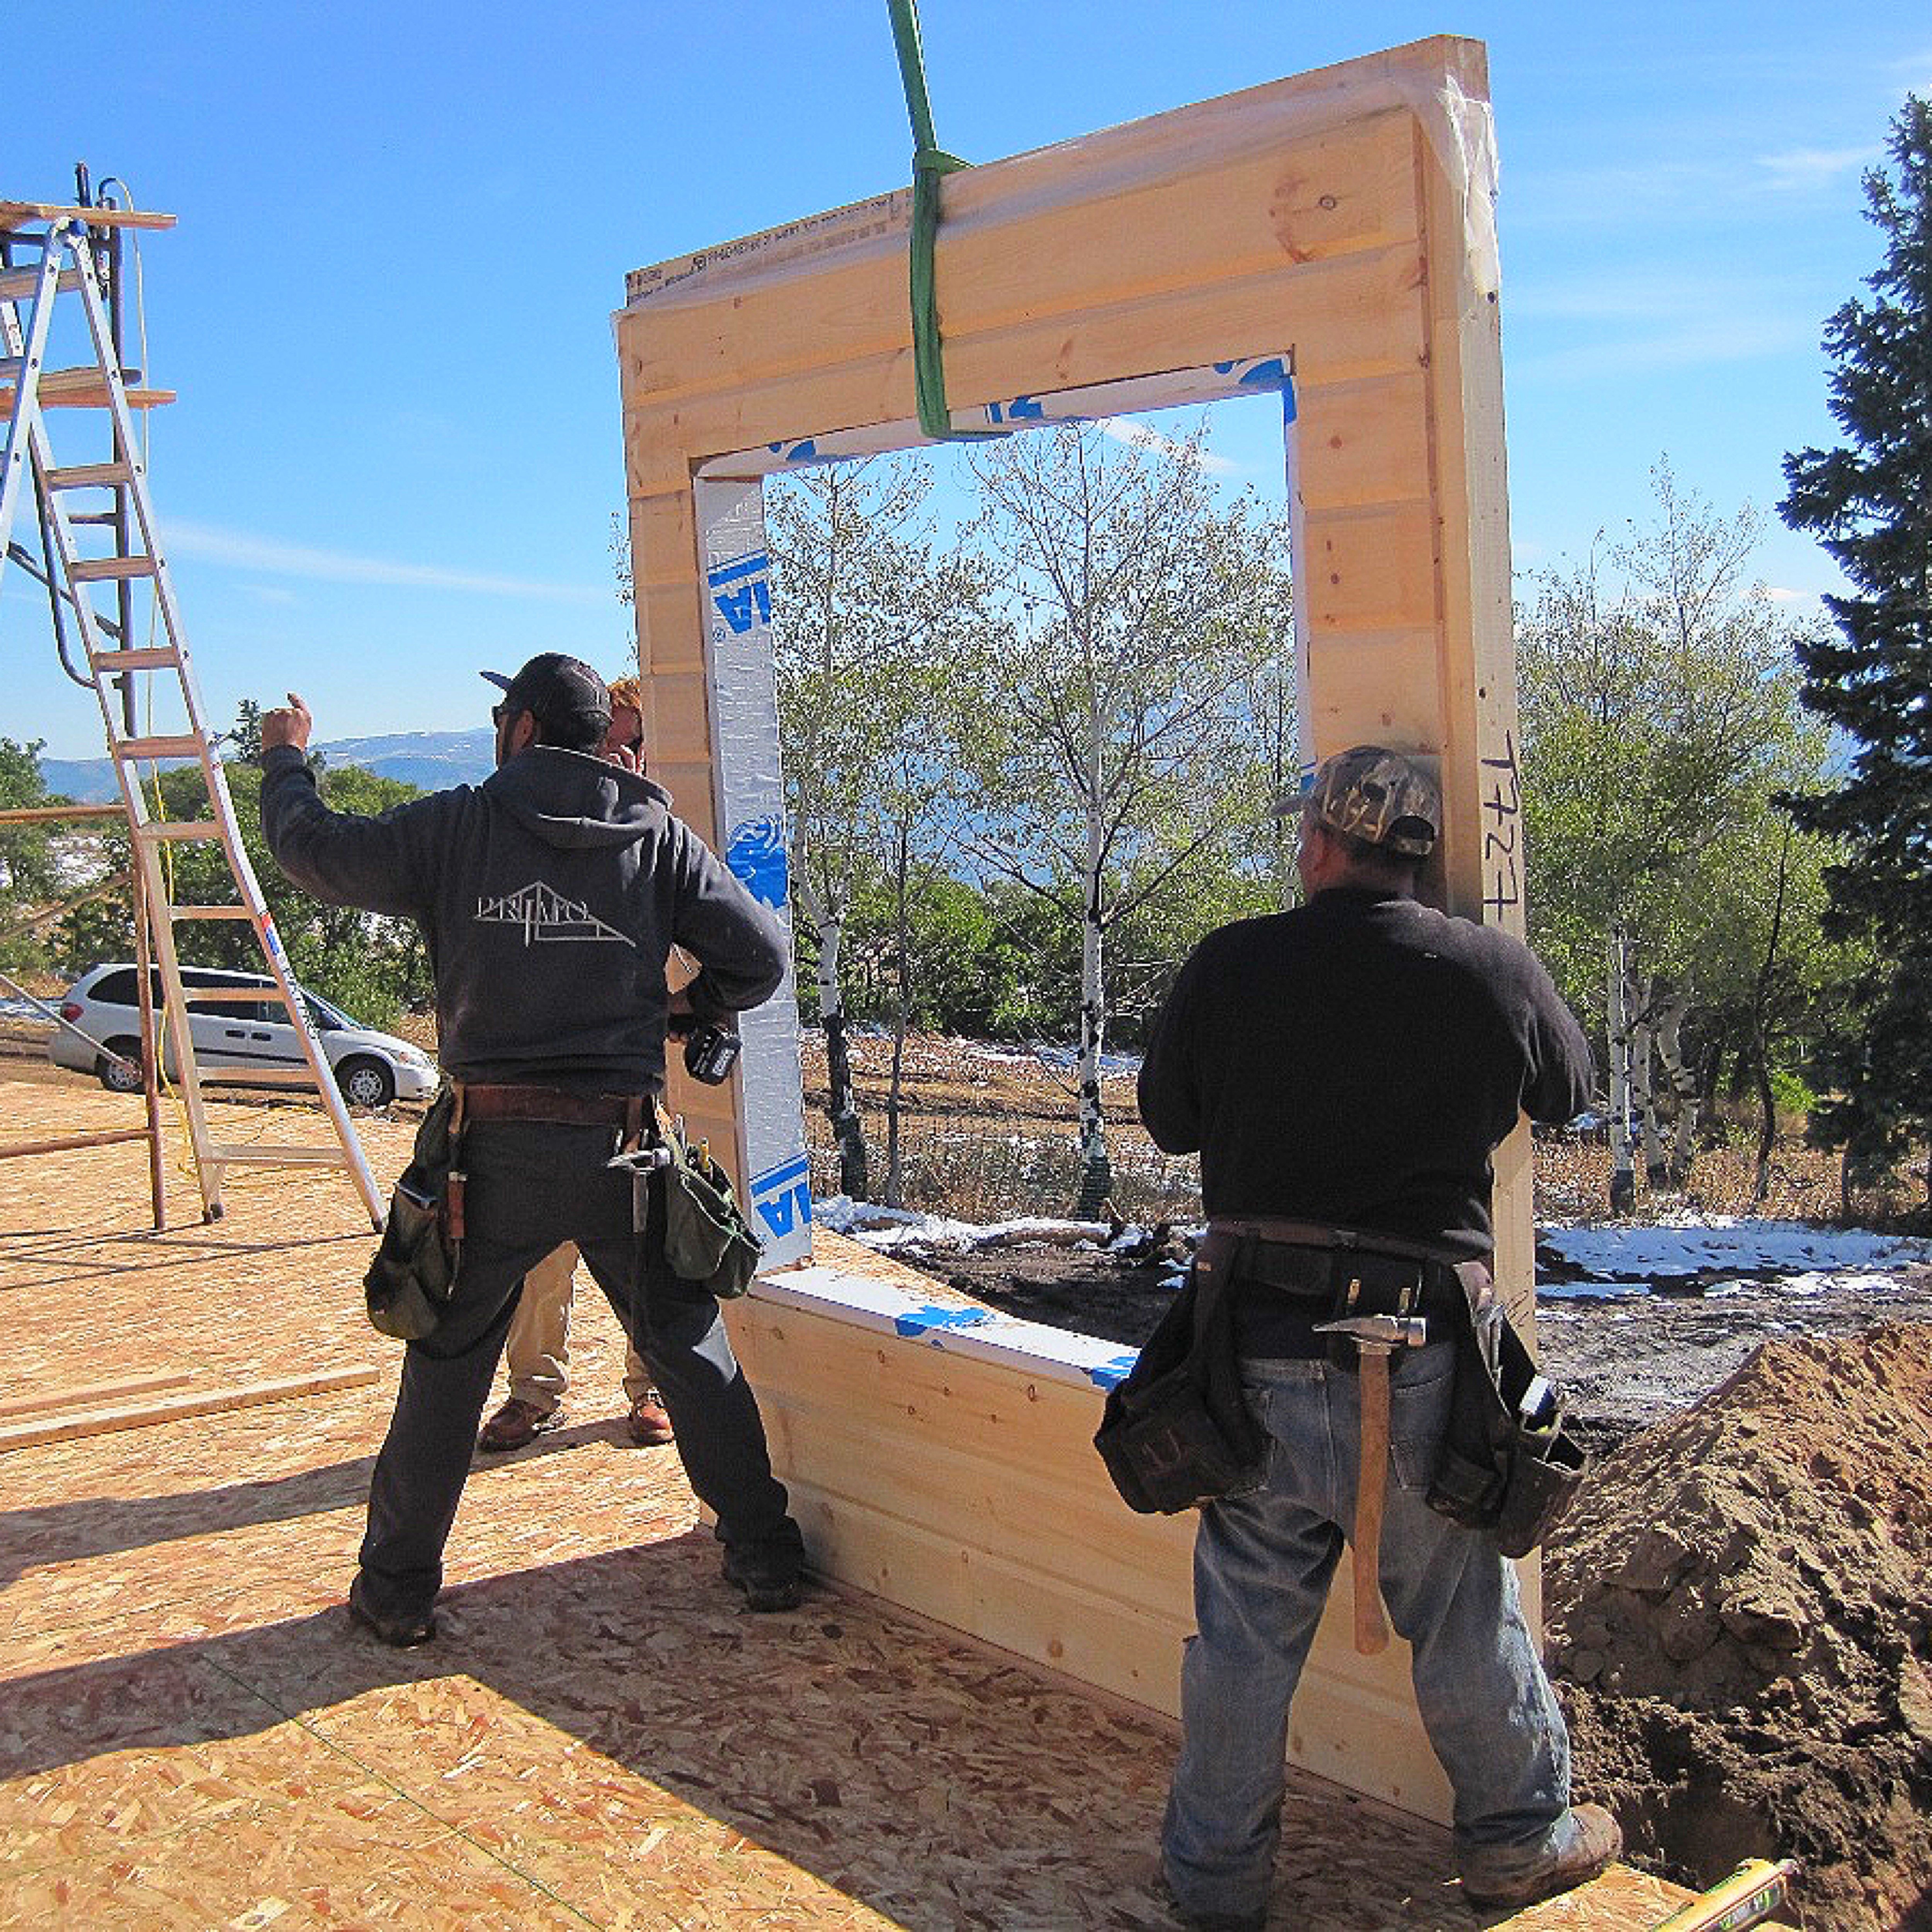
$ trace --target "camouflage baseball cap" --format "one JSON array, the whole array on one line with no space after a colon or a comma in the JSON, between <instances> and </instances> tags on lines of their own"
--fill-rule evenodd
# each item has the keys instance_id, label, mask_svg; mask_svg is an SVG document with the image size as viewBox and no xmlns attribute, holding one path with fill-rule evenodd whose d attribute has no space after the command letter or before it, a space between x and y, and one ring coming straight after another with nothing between
<instances>
[{"instance_id":1,"label":"camouflage baseball cap","mask_svg":"<svg viewBox=\"0 0 1932 1932\"><path fill-rule=\"evenodd\" d=\"M1402 754L1380 746L1360 745L1331 755L1320 764L1312 776L1306 801L1317 821L1339 834L1392 853L1414 858L1424 858L1432 851L1439 832L1441 806L1438 788L1429 776Z\"/></svg>"}]
</instances>

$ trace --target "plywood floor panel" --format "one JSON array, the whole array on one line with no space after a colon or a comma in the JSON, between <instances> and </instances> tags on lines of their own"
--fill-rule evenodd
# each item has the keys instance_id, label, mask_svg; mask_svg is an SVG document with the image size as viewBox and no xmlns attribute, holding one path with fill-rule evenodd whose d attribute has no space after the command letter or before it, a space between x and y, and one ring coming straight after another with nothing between
<instances>
[{"instance_id":1,"label":"plywood floor panel","mask_svg":"<svg viewBox=\"0 0 1932 1932\"><path fill-rule=\"evenodd\" d=\"M370 1244L352 1194L338 1181L237 1192L224 1222L145 1234L146 1169L124 1149L15 1162L0 1218L0 1314L28 1346L10 1357L7 1397L181 1370L196 1390L364 1362L386 1366L380 1384L0 1454L0 1928L596 1927L738 1932L902 1926L931 1932L1168 1932L1152 1852L1174 1743L1172 1726L862 1598L819 1590L795 1616L750 1617L728 1589L674 1452L634 1450L623 1434L620 1338L598 1297L579 1304L570 1420L526 1453L478 1460L455 1530L437 1644L399 1654L353 1628L344 1610L371 1459L388 1421L397 1352L362 1322L358 1280ZM1292 1788L1276 1921L1284 1927L1466 1927L1439 1835L1311 1780ZM127 1104L91 1088L0 1082L0 1106L21 1133L100 1126ZM406 1157L406 1125L365 1121L373 1163L386 1177ZM1650 1922L1628 1914L1533 1922L1606 1928Z\"/></svg>"}]
</instances>

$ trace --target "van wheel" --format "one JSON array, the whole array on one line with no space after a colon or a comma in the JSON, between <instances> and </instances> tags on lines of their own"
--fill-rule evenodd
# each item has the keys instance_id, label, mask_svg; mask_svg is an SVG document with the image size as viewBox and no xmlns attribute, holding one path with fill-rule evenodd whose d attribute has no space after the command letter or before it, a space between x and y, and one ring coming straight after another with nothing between
<instances>
[{"instance_id":1,"label":"van wheel","mask_svg":"<svg viewBox=\"0 0 1932 1932\"><path fill-rule=\"evenodd\" d=\"M143 1086L141 1045L137 1039L118 1036L105 1042L109 1053L122 1056L118 1061L103 1056L97 1059L96 1073L104 1087L112 1093L128 1094L141 1092Z\"/></svg>"},{"instance_id":2,"label":"van wheel","mask_svg":"<svg viewBox=\"0 0 1932 1932\"><path fill-rule=\"evenodd\" d=\"M348 1060L336 1070L338 1083L345 1100L350 1105L368 1108L378 1108L386 1106L394 1099L395 1088L392 1073L382 1062L364 1057Z\"/></svg>"}]
</instances>

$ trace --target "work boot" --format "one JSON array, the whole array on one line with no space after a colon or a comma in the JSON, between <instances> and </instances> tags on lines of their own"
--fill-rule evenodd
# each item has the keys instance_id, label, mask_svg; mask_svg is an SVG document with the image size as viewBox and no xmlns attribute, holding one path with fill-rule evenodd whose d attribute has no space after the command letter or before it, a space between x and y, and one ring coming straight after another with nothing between
<instances>
[{"instance_id":1,"label":"work boot","mask_svg":"<svg viewBox=\"0 0 1932 1932\"><path fill-rule=\"evenodd\" d=\"M560 1407L546 1411L523 1399L513 1396L507 1400L482 1427L478 1439L478 1449L486 1453L501 1453L519 1449L530 1444L538 1435L557 1427L562 1418Z\"/></svg>"},{"instance_id":2,"label":"work boot","mask_svg":"<svg viewBox=\"0 0 1932 1932\"><path fill-rule=\"evenodd\" d=\"M385 1616L370 1609L364 1597L359 1575L352 1583L346 1605L352 1621L391 1647L406 1648L416 1647L434 1640L437 1630L433 1611L406 1616Z\"/></svg>"},{"instance_id":3,"label":"work boot","mask_svg":"<svg viewBox=\"0 0 1932 1932\"><path fill-rule=\"evenodd\" d=\"M674 1426L655 1389L651 1389L632 1404L628 1418L628 1428L631 1442L640 1447L663 1446L674 1441Z\"/></svg>"},{"instance_id":4,"label":"work boot","mask_svg":"<svg viewBox=\"0 0 1932 1932\"><path fill-rule=\"evenodd\" d=\"M1522 1872L1509 1879L1462 1876L1462 1890L1468 1903L1485 1907L1522 1908L1568 1890L1598 1876L1622 1852L1622 1834L1614 1817L1600 1805L1586 1804L1573 1808L1567 1817L1568 1835L1558 1847Z\"/></svg>"},{"instance_id":5,"label":"work boot","mask_svg":"<svg viewBox=\"0 0 1932 1932\"><path fill-rule=\"evenodd\" d=\"M1264 1932L1268 1914L1265 1906L1249 1911L1233 1911L1208 1908L1196 1909L1186 1904L1166 1871L1163 1861L1157 1888L1180 1922L1191 1932Z\"/></svg>"},{"instance_id":6,"label":"work boot","mask_svg":"<svg viewBox=\"0 0 1932 1932\"><path fill-rule=\"evenodd\" d=\"M795 1530L752 1542L739 1542L726 1546L722 1568L725 1579L743 1592L748 1608L754 1612L780 1612L797 1607L803 1591L803 1552Z\"/></svg>"}]
</instances>

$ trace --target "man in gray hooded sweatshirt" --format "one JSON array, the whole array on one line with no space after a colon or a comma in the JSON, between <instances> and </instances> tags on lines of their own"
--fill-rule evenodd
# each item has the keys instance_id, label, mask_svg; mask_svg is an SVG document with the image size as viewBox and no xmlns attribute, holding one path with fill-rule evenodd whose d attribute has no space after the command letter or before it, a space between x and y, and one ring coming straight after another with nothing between
<instances>
[{"instance_id":1,"label":"man in gray hooded sweatshirt","mask_svg":"<svg viewBox=\"0 0 1932 1932\"><path fill-rule=\"evenodd\" d=\"M375 1468L350 1613L386 1642L408 1646L432 1637L443 1552L523 1275L564 1241L573 1242L654 1374L694 1492L716 1514L726 1576L755 1610L787 1610L799 1601L803 1544L770 1464L761 1418L711 1295L664 1267L661 1216L640 1242L634 1230L632 1179L605 1165L663 1084L668 1020L719 1021L767 999L780 983L786 959L783 928L670 809L668 796L649 779L596 755L610 716L608 688L590 666L554 652L532 658L512 679L485 673L505 693L494 711L497 770L483 784L436 792L373 818L334 812L321 801L304 754L313 722L298 697L262 718L262 820L269 849L290 880L322 901L415 920L424 933L436 982L440 1060L465 1095L465 1230L457 1282L434 1334L408 1345L394 1414ZM675 945L700 962L698 976L674 998L667 990L665 961Z\"/></svg>"}]
</instances>

